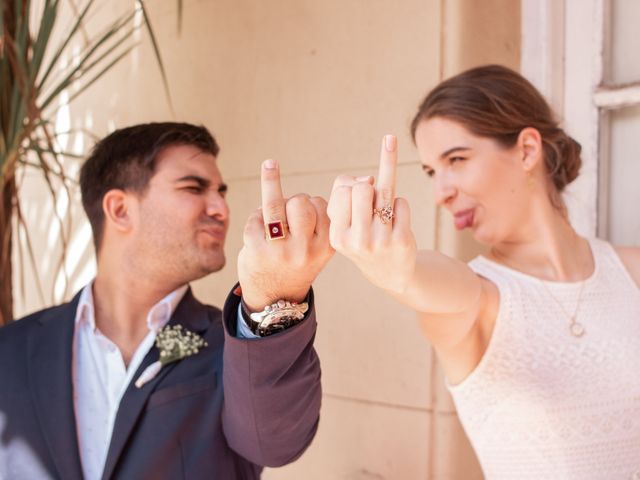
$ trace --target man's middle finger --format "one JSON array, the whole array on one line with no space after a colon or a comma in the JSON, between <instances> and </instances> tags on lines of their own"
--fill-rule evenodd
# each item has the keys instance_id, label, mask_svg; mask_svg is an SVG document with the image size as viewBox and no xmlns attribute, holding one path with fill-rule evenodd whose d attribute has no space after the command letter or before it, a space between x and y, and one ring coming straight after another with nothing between
<instances>
[{"instance_id":1,"label":"man's middle finger","mask_svg":"<svg viewBox=\"0 0 640 480\"><path fill-rule=\"evenodd\" d=\"M261 172L261 188L262 208L265 225L275 224L282 221L281 227L277 225L273 225L275 234L270 237L275 238L285 234L283 231L277 232L276 230L282 227L283 229L286 222L285 201L283 196L280 178L280 174L278 162L272 159L268 159L263 162Z\"/></svg>"}]
</instances>

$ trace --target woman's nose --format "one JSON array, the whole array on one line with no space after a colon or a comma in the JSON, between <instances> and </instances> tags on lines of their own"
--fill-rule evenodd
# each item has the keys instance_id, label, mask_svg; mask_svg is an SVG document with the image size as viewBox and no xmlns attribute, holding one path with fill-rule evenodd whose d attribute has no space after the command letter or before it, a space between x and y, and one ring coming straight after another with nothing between
<instances>
[{"instance_id":1,"label":"woman's nose","mask_svg":"<svg viewBox=\"0 0 640 480\"><path fill-rule=\"evenodd\" d=\"M438 178L436 174L434 194L436 204L442 206L447 204L455 195L457 190L448 179L442 177Z\"/></svg>"}]
</instances>

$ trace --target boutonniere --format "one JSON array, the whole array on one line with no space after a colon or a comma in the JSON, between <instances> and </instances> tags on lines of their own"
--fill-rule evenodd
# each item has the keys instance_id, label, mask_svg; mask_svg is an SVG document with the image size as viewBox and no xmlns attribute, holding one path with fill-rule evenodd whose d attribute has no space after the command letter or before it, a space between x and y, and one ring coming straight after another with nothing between
<instances>
[{"instance_id":1,"label":"boutonniere","mask_svg":"<svg viewBox=\"0 0 640 480\"><path fill-rule=\"evenodd\" d=\"M180 325L165 326L158 332L155 343L160 352L159 360L148 366L137 379L135 383L136 388L140 388L155 377L165 365L182 359L198 353L201 348L208 346L207 342L197 334L185 329Z\"/></svg>"}]
</instances>

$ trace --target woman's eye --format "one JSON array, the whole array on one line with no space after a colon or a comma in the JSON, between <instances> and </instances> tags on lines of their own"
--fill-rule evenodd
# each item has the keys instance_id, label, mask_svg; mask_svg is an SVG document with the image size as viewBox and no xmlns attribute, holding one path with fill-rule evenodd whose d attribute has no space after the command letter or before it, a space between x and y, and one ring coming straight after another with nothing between
<instances>
[{"instance_id":1,"label":"woman's eye","mask_svg":"<svg viewBox=\"0 0 640 480\"><path fill-rule=\"evenodd\" d=\"M464 157L454 156L449 158L450 163L453 163L459 161L464 161L465 159Z\"/></svg>"},{"instance_id":2,"label":"woman's eye","mask_svg":"<svg viewBox=\"0 0 640 480\"><path fill-rule=\"evenodd\" d=\"M435 173L434 169L424 166L423 167L423 172L429 177L433 177Z\"/></svg>"}]
</instances>

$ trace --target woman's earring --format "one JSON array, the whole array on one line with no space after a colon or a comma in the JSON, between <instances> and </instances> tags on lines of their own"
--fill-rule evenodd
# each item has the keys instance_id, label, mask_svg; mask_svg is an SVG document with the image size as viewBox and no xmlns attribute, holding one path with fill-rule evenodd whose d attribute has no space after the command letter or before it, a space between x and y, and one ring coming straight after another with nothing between
<instances>
[{"instance_id":1,"label":"woman's earring","mask_svg":"<svg viewBox=\"0 0 640 480\"><path fill-rule=\"evenodd\" d=\"M531 171L532 170L528 170L526 171L527 181L527 185L529 189L533 189L535 185L535 181L532 176ZM526 152L522 160L523 164L526 160L527 156Z\"/></svg>"},{"instance_id":2,"label":"woman's earring","mask_svg":"<svg viewBox=\"0 0 640 480\"><path fill-rule=\"evenodd\" d=\"M527 174L527 184L530 189L533 189L535 185L535 181L532 176L530 171L528 171Z\"/></svg>"}]
</instances>

